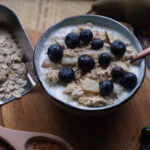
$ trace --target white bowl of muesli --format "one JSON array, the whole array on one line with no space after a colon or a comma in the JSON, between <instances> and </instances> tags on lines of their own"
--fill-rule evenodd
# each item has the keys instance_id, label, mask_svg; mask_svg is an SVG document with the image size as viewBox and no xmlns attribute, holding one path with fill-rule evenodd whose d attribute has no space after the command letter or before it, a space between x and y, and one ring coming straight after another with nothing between
<instances>
[{"instance_id":1,"label":"white bowl of muesli","mask_svg":"<svg viewBox=\"0 0 150 150\"><path fill-rule=\"evenodd\" d=\"M130 59L135 55L142 50L142 48L139 42L133 34L124 26L118 22L110 18L102 16L92 15L84 15L82 16L77 16L68 18L50 27L42 36L36 46L34 56L34 64L37 75L40 82L47 93L55 103L70 111L70 112L88 114L99 114L98 112L109 110L118 106L128 100L134 95L141 85L145 74L145 59L131 63Z\"/></svg>"}]
</instances>

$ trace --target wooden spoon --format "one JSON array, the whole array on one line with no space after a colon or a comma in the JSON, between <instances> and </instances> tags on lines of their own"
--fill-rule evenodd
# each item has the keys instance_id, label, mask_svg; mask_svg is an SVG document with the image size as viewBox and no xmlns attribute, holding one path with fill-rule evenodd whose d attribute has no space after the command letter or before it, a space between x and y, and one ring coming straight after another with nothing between
<instances>
[{"instance_id":1,"label":"wooden spoon","mask_svg":"<svg viewBox=\"0 0 150 150\"><path fill-rule=\"evenodd\" d=\"M150 55L150 47L147 48L142 51L138 53L133 57L131 59L132 63L133 62L137 60L146 56Z\"/></svg>"},{"instance_id":2,"label":"wooden spoon","mask_svg":"<svg viewBox=\"0 0 150 150\"><path fill-rule=\"evenodd\" d=\"M60 146L61 146L67 150L73 150L73 149L70 144L69 145L66 141L59 137L51 134L31 132L21 131L14 130L6 128L0 126L0 138L5 141L5 142L11 146L16 150L27 150L27 148L29 144L32 140L43 140L49 142L55 143Z\"/></svg>"}]
</instances>

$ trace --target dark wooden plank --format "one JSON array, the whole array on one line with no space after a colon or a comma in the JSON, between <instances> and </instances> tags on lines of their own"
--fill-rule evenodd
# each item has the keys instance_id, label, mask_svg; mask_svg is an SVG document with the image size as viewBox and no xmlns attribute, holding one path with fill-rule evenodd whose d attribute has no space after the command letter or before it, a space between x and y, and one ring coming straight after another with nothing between
<instances>
[{"instance_id":1,"label":"dark wooden plank","mask_svg":"<svg viewBox=\"0 0 150 150\"><path fill-rule=\"evenodd\" d=\"M3 122L2 111L1 106L0 108L0 125L3 126Z\"/></svg>"}]
</instances>

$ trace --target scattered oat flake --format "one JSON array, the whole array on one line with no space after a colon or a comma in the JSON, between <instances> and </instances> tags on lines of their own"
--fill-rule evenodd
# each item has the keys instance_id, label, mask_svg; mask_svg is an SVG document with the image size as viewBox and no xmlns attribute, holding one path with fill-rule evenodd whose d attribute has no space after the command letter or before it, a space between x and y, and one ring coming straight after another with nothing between
<instances>
[{"instance_id":1,"label":"scattered oat flake","mask_svg":"<svg viewBox=\"0 0 150 150\"><path fill-rule=\"evenodd\" d=\"M12 95L17 98L20 98L21 96L21 95L18 90L16 90L12 92Z\"/></svg>"},{"instance_id":2,"label":"scattered oat flake","mask_svg":"<svg viewBox=\"0 0 150 150\"><path fill-rule=\"evenodd\" d=\"M5 98L9 98L13 95L10 93L6 93L5 96Z\"/></svg>"},{"instance_id":3,"label":"scattered oat flake","mask_svg":"<svg viewBox=\"0 0 150 150\"><path fill-rule=\"evenodd\" d=\"M23 94L24 90L23 88L19 88L18 90L21 94L22 92Z\"/></svg>"},{"instance_id":4,"label":"scattered oat flake","mask_svg":"<svg viewBox=\"0 0 150 150\"><path fill-rule=\"evenodd\" d=\"M12 69L19 69L21 66L21 64L17 63L16 64L12 64Z\"/></svg>"}]
</instances>

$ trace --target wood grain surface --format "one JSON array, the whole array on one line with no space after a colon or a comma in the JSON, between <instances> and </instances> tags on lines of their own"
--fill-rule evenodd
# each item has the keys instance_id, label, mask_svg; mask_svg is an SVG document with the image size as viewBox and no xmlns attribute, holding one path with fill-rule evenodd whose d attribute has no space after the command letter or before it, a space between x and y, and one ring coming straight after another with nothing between
<instances>
[{"instance_id":1,"label":"wood grain surface","mask_svg":"<svg viewBox=\"0 0 150 150\"><path fill-rule=\"evenodd\" d=\"M126 104L122 106L116 111L106 115L94 118L84 117L75 116L65 112L60 109L53 104L50 99L47 95L43 90L39 84L36 87L31 93L24 96L21 99L13 101L5 105L0 108L1 112L0 122L3 126L14 129L30 131L34 131L51 133L62 137L72 144L75 149L76 150L137 150L140 144L139 137L141 129L145 126L150 126L150 116L149 118L150 110L150 99L149 101L150 93L150 84L149 70L147 70L146 76L143 84L141 88L137 94ZM34 46L41 34L41 32L34 31L32 30L27 31Z\"/></svg>"},{"instance_id":2,"label":"wood grain surface","mask_svg":"<svg viewBox=\"0 0 150 150\"><path fill-rule=\"evenodd\" d=\"M32 131L45 132L54 134L62 137L66 140L73 146L75 150L138 150L140 145L139 138L140 133L141 129L145 126L150 126L150 116L149 118L150 110L150 72L148 68L146 74L146 75L142 86L136 95L127 103L122 106L116 111L106 115L94 118L74 116L61 110L52 103L47 95L43 90L39 84L37 84L36 88L30 93L22 97L21 99L13 101L1 107L0 108L0 125L10 128L19 130ZM86 12L90 6L91 2L87 0L76 3L76 0L42 0L46 3L50 4L51 8L46 24L44 26L44 21L40 21L40 25L36 29L37 25L34 21L38 18L34 15L37 12L33 9L38 6L39 0L34 0L34 4L29 0L27 0L28 4L24 1L20 0L14 0L13 3L9 1L0 0L5 4L10 7L17 12L23 22L24 26L29 29L27 31L32 42L34 46L40 36L42 32L33 29L45 30L47 27L57 21L70 15L76 15L81 14ZM59 9L61 7L60 11L55 10L54 6L58 5ZM27 13L30 9L33 10L33 13ZM44 17L42 13L40 17ZM23 10L23 6L25 7Z\"/></svg>"},{"instance_id":3,"label":"wood grain surface","mask_svg":"<svg viewBox=\"0 0 150 150\"><path fill-rule=\"evenodd\" d=\"M10 0L12 1L6 0L0 0L0 4L1 4L5 5L14 11L18 16L22 23L25 28L40 30L42 30L42 31L46 29L51 25L56 22L67 17L73 16L76 15L81 15L86 13L90 8L92 4L95 0Z\"/></svg>"}]
</instances>

